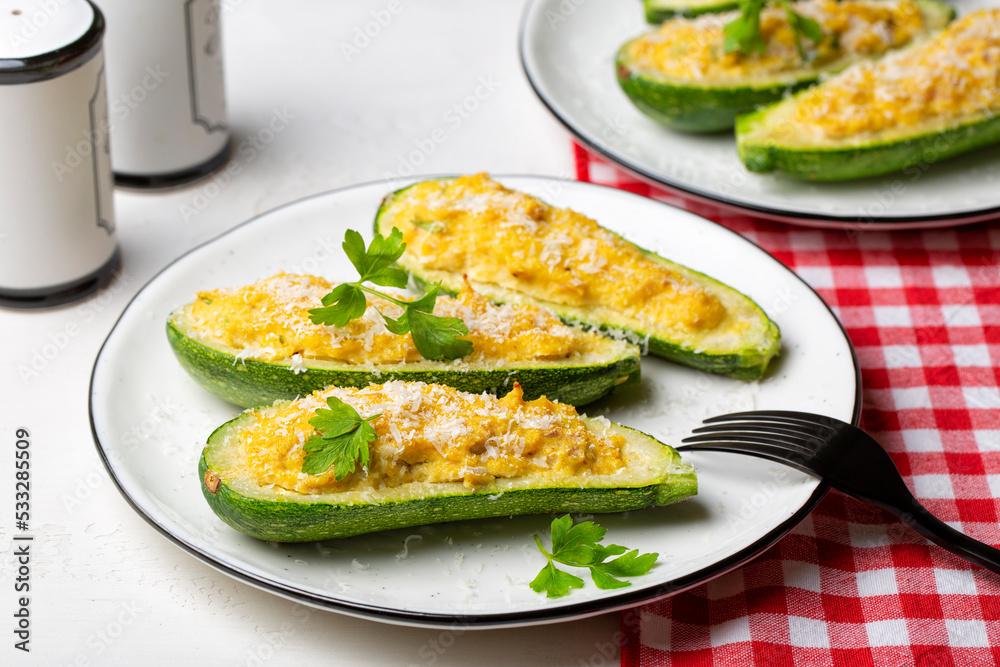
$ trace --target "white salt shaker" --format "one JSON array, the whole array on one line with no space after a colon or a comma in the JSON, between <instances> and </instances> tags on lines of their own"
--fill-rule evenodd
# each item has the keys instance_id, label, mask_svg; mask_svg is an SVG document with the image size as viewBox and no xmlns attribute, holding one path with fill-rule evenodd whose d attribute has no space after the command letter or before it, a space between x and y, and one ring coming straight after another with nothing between
<instances>
[{"instance_id":1,"label":"white salt shaker","mask_svg":"<svg viewBox=\"0 0 1000 667\"><path fill-rule=\"evenodd\" d=\"M128 187L151 188L179 185L209 174L228 160L230 140L225 103L221 45L221 0L97 0L109 23L106 41L108 83L112 129L112 164L117 184Z\"/></svg>"},{"instance_id":2,"label":"white salt shaker","mask_svg":"<svg viewBox=\"0 0 1000 667\"><path fill-rule=\"evenodd\" d=\"M0 0L0 212L0 305L18 308L34 308L58 305L77 299L109 283L120 265L113 208L107 101L102 46L105 25L101 12L87 0Z\"/></svg>"}]
</instances>

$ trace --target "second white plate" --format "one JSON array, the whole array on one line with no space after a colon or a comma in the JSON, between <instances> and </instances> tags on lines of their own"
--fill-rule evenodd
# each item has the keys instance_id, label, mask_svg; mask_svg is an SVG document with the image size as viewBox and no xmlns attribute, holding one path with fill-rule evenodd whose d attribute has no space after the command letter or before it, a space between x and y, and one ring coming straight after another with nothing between
<instances>
[{"instance_id":1,"label":"second white plate","mask_svg":"<svg viewBox=\"0 0 1000 667\"><path fill-rule=\"evenodd\" d=\"M615 78L614 59L621 44L651 28L644 22L640 0L591 0L581 3L558 0L536 0L527 7L522 22L521 53L524 69L535 91L556 117L584 144L642 178L692 196L759 217L814 226L861 230L949 226L1000 217L1000 153L993 146L933 165L927 169L844 183L810 183L773 174L763 175L748 172L737 157L732 133L693 135L670 131L639 112L622 92ZM996 0L965 0L958 5L961 13L996 4Z\"/></svg>"},{"instance_id":2,"label":"second white plate","mask_svg":"<svg viewBox=\"0 0 1000 667\"><path fill-rule=\"evenodd\" d=\"M598 517L612 543L662 554L657 567L624 590L600 591L592 583L562 599L547 599L527 586L545 562L532 541L534 531L546 534L551 516L533 516L436 525L311 544L279 545L257 541L233 530L214 515L203 498L196 469L201 449L211 431L238 411L196 385L174 359L163 332L168 314L203 289L246 284L279 271L316 273L335 280L352 280L353 271L339 247L347 228L370 237L373 219L382 198L404 181L363 185L319 195L267 213L188 253L166 268L138 293L111 332L96 361L91 385L90 408L95 441L112 477L130 503L152 525L190 553L231 576L286 597L323 608L395 623L495 627L573 619L653 600L717 576L753 557L794 526L822 496L824 488L811 478L772 463L734 455L703 452L686 456L698 469L699 496L674 506ZM825 303L788 269L745 239L707 220L639 196L593 185L531 177L500 177L506 185L535 194L556 205L573 207L639 244L728 283L753 297L782 328L783 351L764 381L751 383L715 376L644 357L642 383L631 392L586 408L675 444L705 417L741 409L795 409L856 421L859 409L858 374L851 344Z\"/></svg>"}]
</instances>

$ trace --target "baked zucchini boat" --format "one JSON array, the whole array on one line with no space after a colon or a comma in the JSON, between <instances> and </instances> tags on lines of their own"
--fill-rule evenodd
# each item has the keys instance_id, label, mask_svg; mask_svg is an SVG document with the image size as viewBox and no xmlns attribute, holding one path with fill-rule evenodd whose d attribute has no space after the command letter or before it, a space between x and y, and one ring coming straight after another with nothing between
<instances>
[{"instance_id":1,"label":"baked zucchini boat","mask_svg":"<svg viewBox=\"0 0 1000 667\"><path fill-rule=\"evenodd\" d=\"M400 229L407 247L398 262L420 282L440 282L444 290L459 291L464 274L476 291L498 303L534 303L555 312L566 321L578 323L641 343L650 353L700 369L747 379L759 378L780 346L778 328L751 299L714 279L641 249L572 210L555 208L534 197L508 189L484 174L418 183L389 195L383 202L375 221L376 231L386 235L394 226Z\"/></svg>"},{"instance_id":2,"label":"baked zucchini boat","mask_svg":"<svg viewBox=\"0 0 1000 667\"><path fill-rule=\"evenodd\" d=\"M732 129L737 114L779 100L789 92L815 84L821 75L839 71L856 62L871 59L942 29L955 13L948 5L933 0L804 0L794 4L794 12L819 23L824 37L817 44L803 37L797 42L784 7L766 7L760 15L760 32L766 46L764 53L725 53L724 25L741 15L737 12L673 19L622 46L616 59L617 78L626 95L643 113L673 129L689 132L711 132Z\"/></svg>"},{"instance_id":3,"label":"baked zucchini boat","mask_svg":"<svg viewBox=\"0 0 1000 667\"><path fill-rule=\"evenodd\" d=\"M672 448L648 436L600 418L580 417L574 408L542 398L526 403L518 385L502 399L485 394L474 395L439 385L395 381L362 389L330 388L299 399L244 413L214 431L198 464L203 493L214 512L231 527L256 538L278 542L312 541L446 521L549 512L616 512L672 503L697 494L696 474ZM333 467L319 474L304 473L305 441L316 432L310 421L331 395L349 405L374 428L376 438L369 445L368 462L337 480Z\"/></svg>"},{"instance_id":4,"label":"baked zucchini boat","mask_svg":"<svg viewBox=\"0 0 1000 667\"><path fill-rule=\"evenodd\" d=\"M651 24L659 24L666 20L678 16L692 17L707 13L713 13L729 11L737 8L739 3L735 0L644 0L644 9L647 22Z\"/></svg>"},{"instance_id":5,"label":"baked zucchini boat","mask_svg":"<svg viewBox=\"0 0 1000 667\"><path fill-rule=\"evenodd\" d=\"M438 297L435 315L461 318L468 328L474 352L455 361L430 361L419 355L411 335L398 336L388 331L378 311L397 318L402 308L370 295L365 316L341 328L312 323L308 310L319 307L322 299L334 286L320 277L282 273L245 287L201 292L194 301L172 313L167 324L167 337L180 364L205 389L241 407L254 407L301 396L331 385L357 387L392 380L433 381L473 392L506 393L516 380L531 399L543 395L575 406L598 399L616 386L639 377L640 348L623 341L615 341L562 324L556 316L534 305L495 306L470 289L463 289L458 298Z\"/></svg>"},{"instance_id":6,"label":"baked zucchini boat","mask_svg":"<svg viewBox=\"0 0 1000 667\"><path fill-rule=\"evenodd\" d=\"M915 178L935 162L1000 140L1000 8L974 12L957 21L933 39L892 54L879 61L857 65L808 91L740 118L736 128L738 153L749 170L756 172L779 171L798 178L820 181L836 181L873 176L902 170Z\"/></svg>"}]
</instances>

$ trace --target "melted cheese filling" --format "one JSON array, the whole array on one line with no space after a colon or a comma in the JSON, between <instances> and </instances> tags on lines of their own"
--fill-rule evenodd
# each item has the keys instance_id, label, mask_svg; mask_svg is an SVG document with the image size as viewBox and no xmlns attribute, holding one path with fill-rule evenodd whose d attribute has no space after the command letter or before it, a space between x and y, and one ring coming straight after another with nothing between
<instances>
[{"instance_id":1,"label":"melted cheese filling","mask_svg":"<svg viewBox=\"0 0 1000 667\"><path fill-rule=\"evenodd\" d=\"M665 22L659 29L635 40L626 47L626 59L632 69L677 79L723 81L740 79L750 75L774 75L801 70L819 68L847 57L875 56L908 43L925 31L925 19L917 4L909 0L807 0L793 4L794 11L819 23L824 33L824 39L817 44L804 37L800 40L809 61L804 63L799 53L783 7L766 7L761 14L761 33L766 45L764 53L743 54L739 52L725 53L723 26L739 16L739 12L708 14L691 19L679 18Z\"/></svg>"},{"instance_id":2,"label":"melted cheese filling","mask_svg":"<svg viewBox=\"0 0 1000 667\"><path fill-rule=\"evenodd\" d=\"M933 39L875 62L859 64L796 98L796 122L800 131L815 137L836 139L928 124L934 129L946 127L956 119L992 116L1000 107L1000 8L972 13L954 23Z\"/></svg>"},{"instance_id":3,"label":"melted cheese filling","mask_svg":"<svg viewBox=\"0 0 1000 667\"><path fill-rule=\"evenodd\" d=\"M267 361L292 360L300 364L309 359L338 361L353 364L385 365L419 362L425 360L416 349L411 335L397 336L387 330L379 311L394 319L402 315L402 308L379 298L368 295L368 308L363 317L340 328L312 323L308 311L322 306L321 299L334 288L333 284L320 277L282 273L245 287L200 292L197 299L184 308L184 319L204 340L239 351L238 357ZM474 351L459 363L546 361L562 360L595 352L608 345L604 338L563 325L551 312L529 305L494 306L468 287L456 299L439 295L433 314L463 319L470 332L464 338L473 343Z\"/></svg>"},{"instance_id":4,"label":"melted cheese filling","mask_svg":"<svg viewBox=\"0 0 1000 667\"><path fill-rule=\"evenodd\" d=\"M506 396L499 399L488 394L474 395L439 385L395 381L362 389L328 388L279 407L248 413L253 422L240 432L241 466L260 487L312 494L391 488L410 483L462 482L466 487L475 487L499 478L531 477L549 480L617 473L626 465L622 452L625 440L620 434L596 430L581 419L574 408L542 398L525 403L519 384ZM372 445L368 469L359 468L337 482L332 469L316 476L301 472L304 458L303 442L316 431L309 423L318 408L325 407L327 396L335 396L355 408L363 419L378 415L371 423L379 437Z\"/></svg>"},{"instance_id":5,"label":"melted cheese filling","mask_svg":"<svg viewBox=\"0 0 1000 667\"><path fill-rule=\"evenodd\" d=\"M534 197L508 189L483 174L443 182L423 182L408 189L404 197L394 202L387 214L402 231L408 251L423 268L466 274L471 281L505 286L541 300L586 309L600 306L629 316L654 328L665 326L690 332L714 329L728 319L725 307L713 293L663 264L648 258L642 251L599 226L595 221L571 210L552 207Z\"/></svg>"}]
</instances>

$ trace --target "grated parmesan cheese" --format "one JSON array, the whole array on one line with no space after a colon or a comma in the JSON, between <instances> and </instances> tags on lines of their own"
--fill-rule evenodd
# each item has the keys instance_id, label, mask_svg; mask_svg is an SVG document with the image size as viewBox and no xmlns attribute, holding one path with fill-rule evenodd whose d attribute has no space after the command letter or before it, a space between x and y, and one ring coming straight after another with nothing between
<instances>
[{"instance_id":1,"label":"grated parmesan cheese","mask_svg":"<svg viewBox=\"0 0 1000 667\"><path fill-rule=\"evenodd\" d=\"M740 80L750 76L774 76L803 70L806 66L798 51L785 9L778 5L762 10L760 28L767 49L762 53L744 54L737 51L725 54L723 26L739 16L739 12L705 14L692 18L679 17L665 22L656 30L630 42L625 48L629 67L638 72L687 81L710 80L714 83ZM909 43L927 31L926 22L918 4L911 0L803 0L793 5L796 12L819 23L824 33L824 39L816 45L807 39L802 39L811 70L847 60L876 56Z\"/></svg>"},{"instance_id":2,"label":"grated parmesan cheese","mask_svg":"<svg viewBox=\"0 0 1000 667\"><path fill-rule=\"evenodd\" d=\"M201 292L182 312L186 323L206 340L234 350L234 364L251 359L264 361L287 360L294 374L307 372L309 360L337 361L370 368L377 375L379 366L420 362L424 360L417 350L410 335L396 336L387 330L381 313L396 319L404 312L401 307L376 297L369 297L369 306L362 317L341 328L312 323L308 310L322 306L321 298L335 286L320 277L282 273L244 287ZM547 310L528 304L494 306L466 284L466 289L456 298L440 296L435 303L434 315L461 318L470 331L466 338L473 343L473 353L449 363L456 367L475 365L500 366L512 363L583 358L607 345L600 336L567 326Z\"/></svg>"},{"instance_id":3,"label":"grated parmesan cheese","mask_svg":"<svg viewBox=\"0 0 1000 667\"><path fill-rule=\"evenodd\" d=\"M404 241L427 272L442 271L467 276L469 283L508 288L539 301L595 311L602 309L633 318L651 329L673 328L688 335L720 328L728 322L727 310L716 294L663 262L653 261L643 251L600 227L595 221L571 210L553 207L532 196L506 188L484 174L460 177L446 182L427 181L408 188L406 197L393 201L383 214L402 230ZM442 220L445 226L434 234L407 222L416 219ZM522 224L507 224L512 210L527 215L536 223L529 229ZM544 316L538 315L537 325L545 325ZM474 208L467 204L471 199L478 203Z\"/></svg>"},{"instance_id":4,"label":"grated parmesan cheese","mask_svg":"<svg viewBox=\"0 0 1000 667\"><path fill-rule=\"evenodd\" d=\"M329 388L282 406L267 417L253 411L254 425L241 433L242 461L260 485L306 493L387 488L415 482L432 483L459 482L471 488L497 479L531 475L553 479L615 473L625 465L622 452L624 437L607 431L596 431L581 420L574 407L541 399L525 402L519 384L503 399L486 394L473 395L440 385L394 381L361 389ZM371 418L377 434L367 470L358 470L338 482L331 471L315 476L302 473L303 444L314 431L309 421L328 396L335 396L353 407L364 418Z\"/></svg>"},{"instance_id":5,"label":"grated parmesan cheese","mask_svg":"<svg viewBox=\"0 0 1000 667\"><path fill-rule=\"evenodd\" d=\"M934 38L905 50L891 54L878 61L856 65L796 98L796 126L800 132L826 138L863 137L886 131L927 124L944 129L960 118L992 117L1000 108L1000 8L974 12L956 21Z\"/></svg>"}]
</instances>

